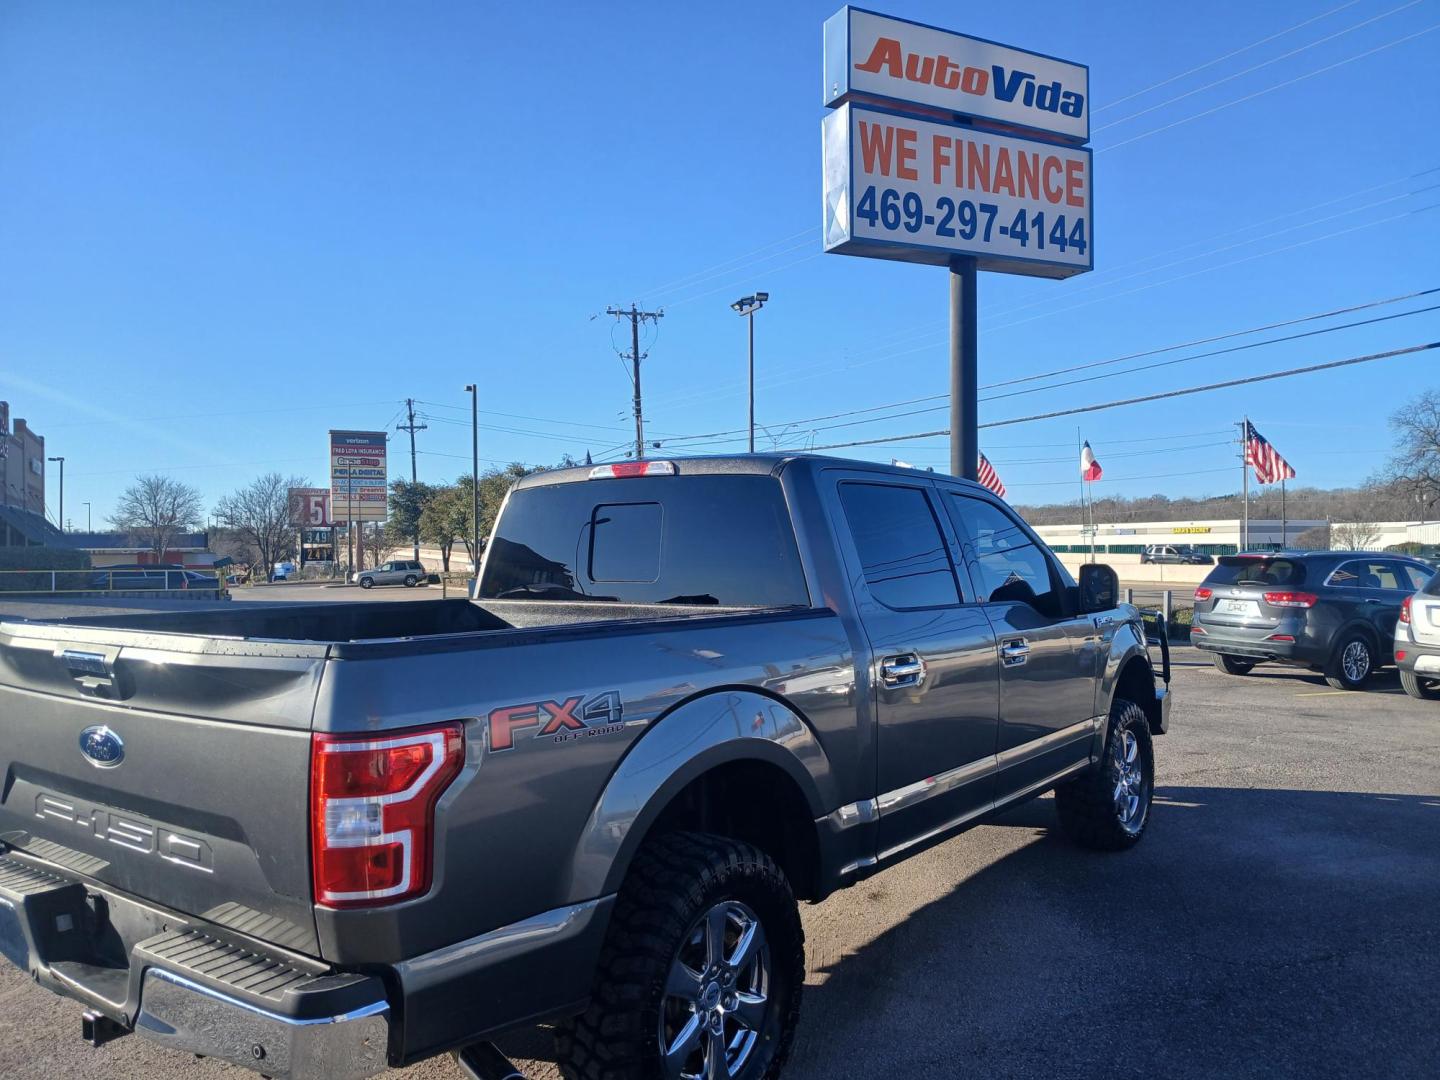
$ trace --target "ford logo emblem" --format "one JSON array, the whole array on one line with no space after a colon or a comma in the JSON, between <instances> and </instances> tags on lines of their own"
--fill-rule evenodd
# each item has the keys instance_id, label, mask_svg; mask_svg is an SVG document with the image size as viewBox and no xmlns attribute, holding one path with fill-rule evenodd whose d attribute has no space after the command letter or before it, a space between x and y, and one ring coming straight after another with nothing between
<instances>
[{"instance_id":1,"label":"ford logo emblem","mask_svg":"<svg viewBox=\"0 0 1440 1080\"><path fill-rule=\"evenodd\" d=\"M104 724L86 728L79 737L79 748L84 755L94 766L102 768L112 768L117 766L123 761L125 753L123 739Z\"/></svg>"}]
</instances>

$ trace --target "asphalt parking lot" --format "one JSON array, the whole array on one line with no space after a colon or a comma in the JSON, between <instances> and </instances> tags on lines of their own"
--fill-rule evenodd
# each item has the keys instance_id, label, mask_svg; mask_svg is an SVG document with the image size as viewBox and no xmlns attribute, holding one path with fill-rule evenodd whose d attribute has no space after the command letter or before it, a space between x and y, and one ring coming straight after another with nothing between
<instances>
[{"instance_id":1,"label":"asphalt parking lot","mask_svg":"<svg viewBox=\"0 0 1440 1080\"><path fill-rule=\"evenodd\" d=\"M1365 694L1333 693L1318 676L1265 667L1246 678L1225 677L1188 649L1178 649L1173 732L1157 742L1158 793L1150 833L1136 851L1108 856L1080 852L1055 835L1051 801L1033 802L804 912L810 958L805 1004L788 1080L871 1080L875 1078L1436 1077L1440 1072L1440 704L1407 699L1390 673ZM135 1037L92 1050L79 1039L79 1007L37 989L11 967L0 967L0 1076L71 1078L237 1078L254 1074L160 1050ZM533 1077L555 1077L545 1032L526 1032L504 1043ZM447 1058L390 1076L454 1080L461 1074Z\"/></svg>"}]
</instances>

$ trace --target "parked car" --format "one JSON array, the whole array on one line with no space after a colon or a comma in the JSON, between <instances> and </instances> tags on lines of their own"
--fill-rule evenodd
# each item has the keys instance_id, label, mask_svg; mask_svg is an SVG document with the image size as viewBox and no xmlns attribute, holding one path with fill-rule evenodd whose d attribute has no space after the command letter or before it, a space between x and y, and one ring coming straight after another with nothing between
<instances>
[{"instance_id":1,"label":"parked car","mask_svg":"<svg viewBox=\"0 0 1440 1080\"><path fill-rule=\"evenodd\" d=\"M1410 697L1425 700L1440 700L1440 575L1436 575L1414 594L1403 601L1394 634L1394 656L1402 687Z\"/></svg>"},{"instance_id":2,"label":"parked car","mask_svg":"<svg viewBox=\"0 0 1440 1080\"><path fill-rule=\"evenodd\" d=\"M1060 829L1084 847L1130 849L1145 834L1155 782L1152 742L1169 724L1168 645L1148 645L1140 611L1119 601L1115 571L1087 564L1078 582L1007 505L976 483L836 458L759 456L556 469L519 480L503 507L474 598L391 604L300 603L8 624L0 643L0 773L15 783L0 807L0 952L41 986L84 1002L95 1042L134 1031L163 1045L295 1080L363 1077L459 1047L467 1076L511 1076L489 1039L503 1031L552 1021L561 1071L579 1080L780 1076L798 1018L805 963L798 899L815 902L1051 788ZM1110 871L1118 912L1130 903L1122 875Z\"/></svg>"},{"instance_id":3,"label":"parked car","mask_svg":"<svg viewBox=\"0 0 1440 1080\"><path fill-rule=\"evenodd\" d=\"M1141 554L1141 564L1184 564L1207 565L1215 563L1213 556L1200 551L1190 544L1148 545Z\"/></svg>"},{"instance_id":4,"label":"parked car","mask_svg":"<svg viewBox=\"0 0 1440 1080\"><path fill-rule=\"evenodd\" d=\"M271 581L286 581L297 574L297 565L289 560L277 562L273 566L271 576Z\"/></svg>"},{"instance_id":5,"label":"parked car","mask_svg":"<svg viewBox=\"0 0 1440 1080\"><path fill-rule=\"evenodd\" d=\"M197 571L189 570L177 564L125 564L94 569L88 580L88 588L98 590L176 590L194 588L217 588L216 577Z\"/></svg>"},{"instance_id":6,"label":"parked car","mask_svg":"<svg viewBox=\"0 0 1440 1080\"><path fill-rule=\"evenodd\" d=\"M1195 591L1191 643L1212 655L1215 666L1228 674L1245 675L1258 663L1270 661L1301 665L1323 673L1332 688L1359 690L1379 666L1389 660L1391 644L1403 602L1418 588L1430 581L1434 572L1423 562L1406 556L1324 551L1224 556Z\"/></svg>"},{"instance_id":7,"label":"parked car","mask_svg":"<svg viewBox=\"0 0 1440 1080\"><path fill-rule=\"evenodd\" d=\"M372 569L353 572L350 581L366 589L379 585L402 585L406 587L414 587L423 582L428 583L429 575L423 564L415 560L392 560Z\"/></svg>"}]
</instances>

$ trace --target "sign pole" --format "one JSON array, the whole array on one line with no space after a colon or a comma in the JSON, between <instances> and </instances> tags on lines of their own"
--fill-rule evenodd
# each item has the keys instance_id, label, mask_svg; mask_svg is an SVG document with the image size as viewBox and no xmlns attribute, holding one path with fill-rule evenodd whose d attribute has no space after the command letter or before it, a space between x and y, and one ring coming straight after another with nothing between
<instances>
[{"instance_id":1,"label":"sign pole","mask_svg":"<svg viewBox=\"0 0 1440 1080\"><path fill-rule=\"evenodd\" d=\"M976 481L978 466L977 287L977 271L974 257L958 256L951 259L949 265L950 329L950 384L951 474L960 478Z\"/></svg>"}]
</instances>

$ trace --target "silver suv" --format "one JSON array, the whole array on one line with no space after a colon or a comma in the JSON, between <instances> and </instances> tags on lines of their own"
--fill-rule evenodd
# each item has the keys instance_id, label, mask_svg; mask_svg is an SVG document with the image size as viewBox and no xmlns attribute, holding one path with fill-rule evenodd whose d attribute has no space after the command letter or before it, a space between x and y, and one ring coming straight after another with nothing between
<instances>
[{"instance_id":1,"label":"silver suv","mask_svg":"<svg viewBox=\"0 0 1440 1080\"><path fill-rule=\"evenodd\" d=\"M413 587L427 580L427 571L421 562L413 560L393 560L386 562L375 568L352 573L351 581L367 589L377 585L403 585L407 587Z\"/></svg>"}]
</instances>

